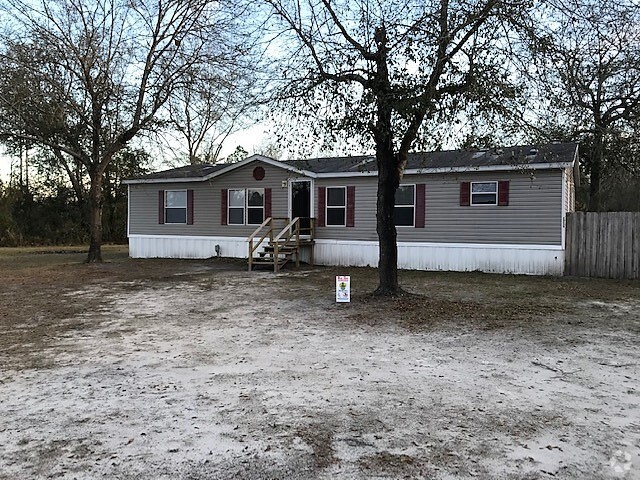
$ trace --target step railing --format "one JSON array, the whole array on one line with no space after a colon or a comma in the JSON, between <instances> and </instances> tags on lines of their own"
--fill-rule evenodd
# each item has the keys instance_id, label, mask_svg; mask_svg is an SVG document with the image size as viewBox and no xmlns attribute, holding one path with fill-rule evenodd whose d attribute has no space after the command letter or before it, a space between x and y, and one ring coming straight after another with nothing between
<instances>
[{"instance_id":1,"label":"step railing","mask_svg":"<svg viewBox=\"0 0 640 480\"><path fill-rule=\"evenodd\" d=\"M280 267L279 258L282 251L281 249L295 247L294 251L296 258L296 266L299 266L300 262L301 231L309 231L309 236L308 240L312 242L314 238L315 228L314 218L307 218L309 221L309 227L301 228L301 221L302 217L296 217L290 222L288 218L280 217L269 217L247 238L248 244L248 268L250 272L253 267L254 253L269 236L269 244L273 249L272 255L274 266L274 272L278 271ZM287 223L274 238L274 221L283 220ZM313 246L311 252L311 264L313 264ZM284 256L291 255L291 252L286 252ZM260 238L256 242L256 237L261 234ZM285 263L289 259L285 258Z\"/></svg>"},{"instance_id":2,"label":"step railing","mask_svg":"<svg viewBox=\"0 0 640 480\"><path fill-rule=\"evenodd\" d=\"M247 238L248 246L248 251L249 271L251 271L253 266L253 261L255 250L260 247L267 237L269 237L269 244L273 243L274 237L274 223L277 221L283 221L287 222L290 220L286 217L267 217L261 225L257 227L255 231ZM261 237L256 242L255 239L264 230L265 230Z\"/></svg>"}]
</instances>

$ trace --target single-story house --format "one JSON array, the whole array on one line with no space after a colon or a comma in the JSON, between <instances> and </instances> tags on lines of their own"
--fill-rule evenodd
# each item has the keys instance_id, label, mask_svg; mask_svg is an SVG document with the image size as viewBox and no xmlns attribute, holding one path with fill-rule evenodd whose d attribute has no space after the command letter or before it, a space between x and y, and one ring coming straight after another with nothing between
<instances>
[{"instance_id":1,"label":"single-story house","mask_svg":"<svg viewBox=\"0 0 640 480\"><path fill-rule=\"evenodd\" d=\"M268 218L299 218L307 234L312 224L312 260L320 265L377 266L378 240L376 230L377 167L374 156L335 157L280 161L257 154L237 163L191 165L150 174L124 181L128 186L128 231L130 255L137 258L209 258L217 255L242 258L249 257L248 238L261 226L268 228ZM396 198L395 219L397 227L398 266L407 269L468 271L562 275L564 266L566 212L574 211L575 185L579 181L577 144L553 143L542 146L523 146L477 151L460 150L410 154ZM263 244L278 233L277 229L268 236L255 235Z\"/></svg>"}]
</instances>

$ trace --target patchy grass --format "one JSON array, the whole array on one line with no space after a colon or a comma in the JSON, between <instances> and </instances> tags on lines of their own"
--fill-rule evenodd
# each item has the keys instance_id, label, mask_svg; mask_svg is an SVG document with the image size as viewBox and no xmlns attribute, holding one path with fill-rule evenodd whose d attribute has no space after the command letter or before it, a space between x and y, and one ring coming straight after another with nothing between
<instances>
[{"instance_id":1,"label":"patchy grass","mask_svg":"<svg viewBox=\"0 0 640 480\"><path fill-rule=\"evenodd\" d=\"M630 455L634 473L640 471L639 395L640 282L457 273L402 271L399 280L410 296L384 300L371 295L377 284L377 271L364 268L310 268L247 272L245 263L237 260L129 260L125 246L106 246L103 265L86 265L82 247L59 249L0 249L0 410L1 479L32 478L210 479L423 478L535 479L552 477L575 480L620 478L611 463ZM352 275L352 304L335 304L334 287L336 274Z\"/></svg>"}]
</instances>

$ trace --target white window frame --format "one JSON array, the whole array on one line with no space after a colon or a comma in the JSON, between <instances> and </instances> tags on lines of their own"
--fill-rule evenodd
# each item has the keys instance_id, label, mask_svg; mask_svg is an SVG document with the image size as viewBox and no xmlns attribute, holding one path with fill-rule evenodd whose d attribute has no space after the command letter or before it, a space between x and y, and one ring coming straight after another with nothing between
<instances>
[{"instance_id":1,"label":"white window frame","mask_svg":"<svg viewBox=\"0 0 640 480\"><path fill-rule=\"evenodd\" d=\"M497 206L499 200L498 181L479 181L475 182L470 182L470 206ZM495 203L474 203L473 199L474 195L473 188L474 184L488 184L490 183L495 185ZM492 193L494 192L476 192L475 195L478 195Z\"/></svg>"},{"instance_id":2,"label":"white window frame","mask_svg":"<svg viewBox=\"0 0 640 480\"><path fill-rule=\"evenodd\" d=\"M175 190L164 190L164 223L170 225L187 225L188 209L188 194L186 189L179 189ZM185 202L184 207L167 207L167 201L168 193L178 193L180 192L184 192ZM185 213L184 218L185 216L185 222L167 222L167 213L168 209L176 210L183 208Z\"/></svg>"},{"instance_id":3,"label":"white window frame","mask_svg":"<svg viewBox=\"0 0 640 480\"><path fill-rule=\"evenodd\" d=\"M347 217L347 186L329 186L325 188L325 226L330 227L346 227ZM329 206L328 202L329 196L328 189L342 189L344 192L344 206ZM333 209L344 209L344 224L330 224L329 219L328 212L330 208Z\"/></svg>"},{"instance_id":4,"label":"white window frame","mask_svg":"<svg viewBox=\"0 0 640 480\"><path fill-rule=\"evenodd\" d=\"M265 219L265 188L230 188L227 192L227 224L236 226L243 225L260 225ZM231 206L231 192L235 191L242 191L244 195L244 203L242 207L236 206ZM259 191L262 195L262 206L249 206L249 191ZM259 223L248 223L249 218L249 209L260 209L262 212L262 216L263 220ZM243 218L242 223L231 223L231 219L230 210L232 209L238 209L242 208L243 212Z\"/></svg>"},{"instance_id":5,"label":"white window frame","mask_svg":"<svg viewBox=\"0 0 640 480\"><path fill-rule=\"evenodd\" d=\"M259 225L263 223L265 219L265 188L246 188L245 191L245 204L246 210L245 217L245 221L247 225ZM257 191L261 192L262 196L262 206L249 206L249 191ZM258 209L262 210L262 220L258 223L249 223L249 209L257 210Z\"/></svg>"},{"instance_id":6,"label":"white window frame","mask_svg":"<svg viewBox=\"0 0 640 480\"><path fill-rule=\"evenodd\" d=\"M394 200L394 212L396 207L406 208L411 207L413 208L412 223L411 225L396 225L394 220L394 224L396 228L415 228L416 196L416 184L402 184L397 188L404 187L409 187L409 186L413 187L413 202L410 206L410 204L395 205L395 197Z\"/></svg>"},{"instance_id":7,"label":"white window frame","mask_svg":"<svg viewBox=\"0 0 640 480\"><path fill-rule=\"evenodd\" d=\"M246 225L246 204L247 200L246 195L246 189L242 188L230 188L227 192L227 225ZM231 191L242 191L244 195L243 207L235 206L231 206ZM236 210L242 208L243 212L242 219L242 223L231 223L231 217L230 212L232 208Z\"/></svg>"}]
</instances>

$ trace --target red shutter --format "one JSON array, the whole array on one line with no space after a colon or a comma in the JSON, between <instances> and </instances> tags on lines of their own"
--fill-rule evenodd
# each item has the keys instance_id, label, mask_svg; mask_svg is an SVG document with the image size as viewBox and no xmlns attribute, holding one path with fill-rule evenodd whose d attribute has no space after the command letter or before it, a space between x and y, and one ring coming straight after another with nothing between
<instances>
[{"instance_id":1,"label":"red shutter","mask_svg":"<svg viewBox=\"0 0 640 480\"><path fill-rule=\"evenodd\" d=\"M159 190L158 201L158 223L160 224L164 224L165 222L165 194L164 190Z\"/></svg>"},{"instance_id":2,"label":"red shutter","mask_svg":"<svg viewBox=\"0 0 640 480\"><path fill-rule=\"evenodd\" d=\"M355 186L347 186L346 189L347 196L346 201L346 227L354 227L355 223Z\"/></svg>"},{"instance_id":3,"label":"red shutter","mask_svg":"<svg viewBox=\"0 0 640 480\"><path fill-rule=\"evenodd\" d=\"M414 222L416 228L425 228L425 193L426 191L425 184L416 184L416 194L415 217L415 224Z\"/></svg>"},{"instance_id":4,"label":"red shutter","mask_svg":"<svg viewBox=\"0 0 640 480\"><path fill-rule=\"evenodd\" d=\"M498 206L509 206L509 181L498 181Z\"/></svg>"},{"instance_id":5,"label":"red shutter","mask_svg":"<svg viewBox=\"0 0 640 480\"><path fill-rule=\"evenodd\" d=\"M265 188L264 191L264 220L272 216L272 189L270 188Z\"/></svg>"},{"instance_id":6,"label":"red shutter","mask_svg":"<svg viewBox=\"0 0 640 480\"><path fill-rule=\"evenodd\" d=\"M461 182L460 185L460 206L470 206L470 182Z\"/></svg>"},{"instance_id":7,"label":"red shutter","mask_svg":"<svg viewBox=\"0 0 640 480\"><path fill-rule=\"evenodd\" d=\"M318 187L317 191L318 195L318 204L317 227L325 227L325 206L326 200L325 202L326 188L324 187Z\"/></svg>"},{"instance_id":8,"label":"red shutter","mask_svg":"<svg viewBox=\"0 0 640 480\"><path fill-rule=\"evenodd\" d=\"M228 190L226 189L221 189L221 225L227 225L227 212L228 194Z\"/></svg>"},{"instance_id":9,"label":"red shutter","mask_svg":"<svg viewBox=\"0 0 640 480\"><path fill-rule=\"evenodd\" d=\"M194 223L194 190L188 188L187 193L187 224L189 225L193 225Z\"/></svg>"}]
</instances>

